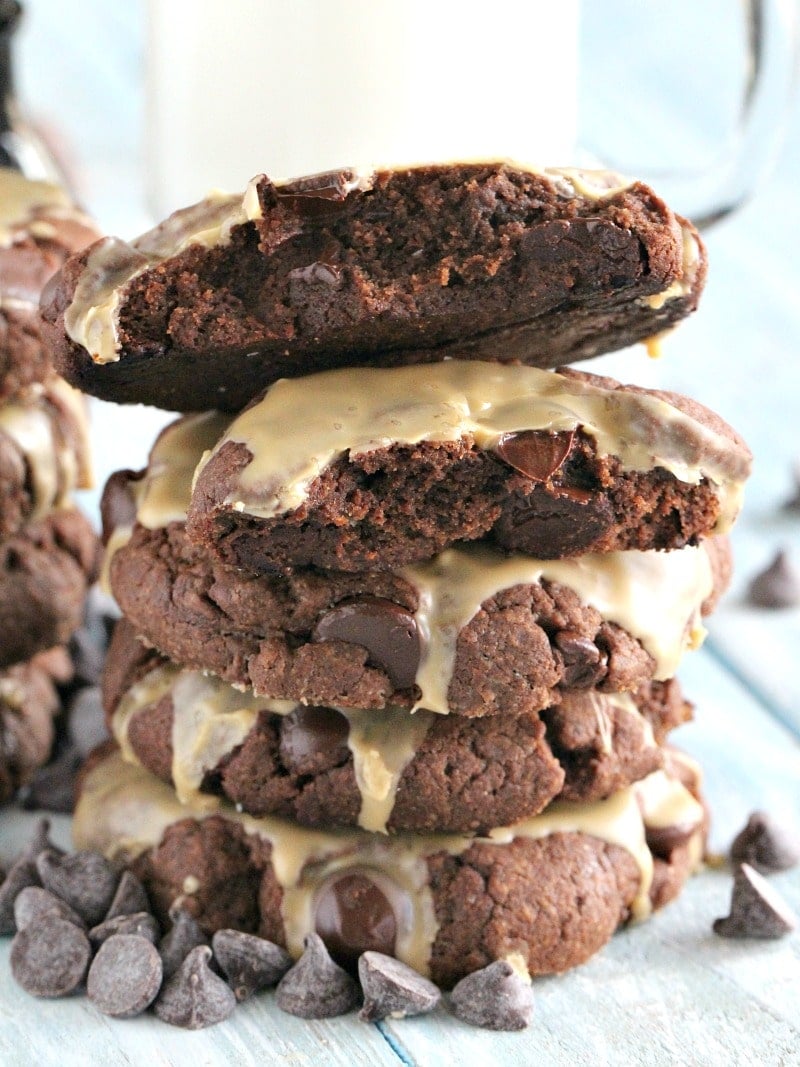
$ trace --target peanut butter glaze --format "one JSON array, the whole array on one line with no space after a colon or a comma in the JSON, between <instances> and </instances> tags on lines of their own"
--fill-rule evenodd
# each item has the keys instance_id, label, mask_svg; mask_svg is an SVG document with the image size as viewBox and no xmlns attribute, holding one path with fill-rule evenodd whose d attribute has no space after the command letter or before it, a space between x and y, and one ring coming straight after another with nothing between
<instances>
[{"instance_id":1,"label":"peanut butter glaze","mask_svg":"<svg viewBox=\"0 0 800 1067\"><path fill-rule=\"evenodd\" d=\"M714 484L721 506L715 532L727 531L740 510L743 484L750 470L750 454L738 441L712 429L655 394L604 387L586 380L520 365L451 360L440 363L409 367L340 369L276 382L258 402L236 417L215 448L199 462L196 478L208 462L228 441L244 445L253 458L239 473L224 506L267 520L293 511L305 504L313 481L339 456L364 454L396 444L472 440L481 449L496 450L507 435L526 431L571 432L580 429L596 440L598 454L617 457L626 471L667 470L683 483L697 484L705 478Z\"/></svg>"},{"instance_id":2,"label":"peanut butter glaze","mask_svg":"<svg viewBox=\"0 0 800 1067\"><path fill-rule=\"evenodd\" d=\"M603 801L592 804L554 803L537 816L477 839L460 835L402 835L392 839L362 831L317 832L275 818L246 816L221 802L212 805L181 804L171 789L114 753L86 774L72 825L75 847L99 850L111 858L133 858L158 845L168 827L181 820L220 814L270 843L272 868L283 893L281 908L289 950L296 956L302 952L302 938L314 928L315 901L330 877L351 868L361 872L374 871L402 892L406 908L397 910L396 956L426 974L437 927L427 875L426 858L442 851L458 856L476 840L501 847L518 837L538 838L557 833L584 833L628 850L642 873L633 911L635 918L643 918L649 913L653 860L644 838L649 819L663 825L695 826L698 837L703 818L702 807L682 784L659 772Z\"/></svg>"}]
</instances>

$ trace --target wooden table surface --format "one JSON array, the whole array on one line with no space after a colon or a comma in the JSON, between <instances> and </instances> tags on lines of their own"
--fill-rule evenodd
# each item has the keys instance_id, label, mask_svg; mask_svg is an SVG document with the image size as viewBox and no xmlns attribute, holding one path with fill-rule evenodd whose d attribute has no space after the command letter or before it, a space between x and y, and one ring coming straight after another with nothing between
<instances>
[{"instance_id":1,"label":"wooden table surface","mask_svg":"<svg viewBox=\"0 0 800 1067\"><path fill-rule=\"evenodd\" d=\"M730 873L710 868L693 879L678 902L645 924L619 933L606 950L584 967L561 978L536 981L536 1018L530 1030L518 1035L494 1034L462 1026L442 1011L423 1019L365 1025L352 1018L306 1023L279 1013L268 994L237 1010L232 1020L197 1035L173 1030L148 1017L122 1023L103 1018L85 998L45 1003L33 1001L9 980L8 941L0 943L0 1065L83 1064L240 1065L267 1062L294 1064L538 1064L800 1064L800 935L766 944L726 941L711 933L712 919L727 912ZM793 486L792 467L800 458L800 224L800 119L795 111L778 167L748 207L708 235L711 274L700 312L664 343L664 357L654 365L639 348L605 365L629 379L686 391L720 412L742 432L755 452L755 470L733 540L738 567L732 590L710 624L710 635L703 649L687 658L680 672L685 691L696 704L696 720L674 736L704 766L713 819L711 847L721 851L756 806L800 824L800 608L771 613L746 605L746 584L781 545L789 549L800 567L800 513L781 509ZM27 51L52 55L60 33L73 33L73 46L28 89L41 110L58 98L63 126L81 146L87 201L111 232L134 234L144 222L136 131L139 23L134 4L123 14L119 4L103 29L99 0L80 6L98 15L101 48L58 21L59 4L33 3ZM140 411L127 414L125 422L98 407L94 429L108 465L135 466L143 457L161 417ZM0 811L0 859L12 856L30 831L31 817L9 808ZM64 78L65 69L89 69L95 60L109 87L108 99L91 102L90 81ZM800 913L800 870L775 877L775 884ZM75 110L88 106L94 127L82 134ZM651 106L667 128L670 116L654 88ZM625 122L621 107L610 112L609 126ZM60 819L56 830L66 843L68 822Z\"/></svg>"}]
</instances>

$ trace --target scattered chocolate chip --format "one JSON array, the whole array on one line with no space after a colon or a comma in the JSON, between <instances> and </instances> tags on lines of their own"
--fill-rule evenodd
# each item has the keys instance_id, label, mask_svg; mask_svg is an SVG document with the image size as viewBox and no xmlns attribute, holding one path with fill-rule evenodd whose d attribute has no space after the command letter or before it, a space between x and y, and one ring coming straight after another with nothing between
<instances>
[{"instance_id":1,"label":"scattered chocolate chip","mask_svg":"<svg viewBox=\"0 0 800 1067\"><path fill-rule=\"evenodd\" d=\"M414 685L420 657L420 640L414 615L394 602L381 598L364 596L341 601L320 618L312 635L314 641L340 640L361 646L367 650L370 663L386 672L396 689L407 689Z\"/></svg>"},{"instance_id":2,"label":"scattered chocolate chip","mask_svg":"<svg viewBox=\"0 0 800 1067\"><path fill-rule=\"evenodd\" d=\"M64 855L64 851L53 843L50 838L50 832L51 824L48 818L40 818L33 835L22 853L22 857L34 861L42 852L47 851L59 856Z\"/></svg>"},{"instance_id":3,"label":"scattered chocolate chip","mask_svg":"<svg viewBox=\"0 0 800 1067\"><path fill-rule=\"evenodd\" d=\"M538 482L544 482L562 466L571 450L575 435L573 431L563 432L531 431L502 434L494 449L502 460L527 477Z\"/></svg>"},{"instance_id":4,"label":"scattered chocolate chip","mask_svg":"<svg viewBox=\"0 0 800 1067\"><path fill-rule=\"evenodd\" d=\"M607 656L599 650L591 639L576 632L567 630L556 633L554 643L561 653L564 663L563 686L579 689L592 687L606 676L607 664Z\"/></svg>"},{"instance_id":5,"label":"scattered chocolate chip","mask_svg":"<svg viewBox=\"0 0 800 1067\"><path fill-rule=\"evenodd\" d=\"M441 993L437 986L407 965L390 956L368 950L361 956L358 963L358 972L364 998L364 1003L359 1015L362 1020L370 1022L388 1017L399 1018L431 1012L441 1000Z\"/></svg>"},{"instance_id":6,"label":"scattered chocolate chip","mask_svg":"<svg viewBox=\"0 0 800 1067\"><path fill-rule=\"evenodd\" d=\"M45 997L59 997L73 992L82 984L87 971L91 955L91 947L86 933L72 923L55 915L48 915L16 934L12 942L10 959L12 975L19 985L31 995Z\"/></svg>"},{"instance_id":7,"label":"scattered chocolate chip","mask_svg":"<svg viewBox=\"0 0 800 1067\"><path fill-rule=\"evenodd\" d=\"M115 893L120 876L113 866L99 853L86 850L77 852L71 855L59 856L48 850L37 856L36 865L43 886L70 905L85 921L89 927L96 925L105 917Z\"/></svg>"},{"instance_id":8,"label":"scattered chocolate chip","mask_svg":"<svg viewBox=\"0 0 800 1067\"><path fill-rule=\"evenodd\" d=\"M232 989L238 1001L243 1001L259 991L275 986L292 965L292 959L284 949L265 939L236 930L225 929L216 932L212 939L214 957Z\"/></svg>"},{"instance_id":9,"label":"scattered chocolate chip","mask_svg":"<svg viewBox=\"0 0 800 1067\"><path fill-rule=\"evenodd\" d=\"M584 495L565 491L552 492L540 485L535 485L530 493L524 496L513 495L494 527L494 536L500 545L509 550L523 552L542 558L562 558L580 554L590 550L598 539L611 527L614 521L613 510L608 500L601 493L591 494L585 500Z\"/></svg>"},{"instance_id":10,"label":"scattered chocolate chip","mask_svg":"<svg viewBox=\"0 0 800 1067\"><path fill-rule=\"evenodd\" d=\"M462 979L452 991L450 1002L453 1013L461 1020L488 1029L501 1031L517 1031L526 1028L532 1020L534 1005L533 991L530 982L522 979L507 961L498 960Z\"/></svg>"},{"instance_id":11,"label":"scattered chocolate chip","mask_svg":"<svg viewBox=\"0 0 800 1067\"><path fill-rule=\"evenodd\" d=\"M151 941L144 937L128 934L115 934L104 941L91 964L87 979L87 994L89 999L100 1012L118 1018L130 1018L140 1014L152 1003L159 991L162 981L162 964L158 951Z\"/></svg>"},{"instance_id":12,"label":"scattered chocolate chip","mask_svg":"<svg viewBox=\"0 0 800 1067\"><path fill-rule=\"evenodd\" d=\"M764 877L747 864L743 864L735 871L729 916L715 920L713 929L718 935L729 938L777 939L791 932L797 926L797 919L785 902Z\"/></svg>"},{"instance_id":13,"label":"scattered chocolate chip","mask_svg":"<svg viewBox=\"0 0 800 1067\"><path fill-rule=\"evenodd\" d=\"M324 882L317 893L314 917L314 929L320 936L334 959L344 966L355 971L358 959L363 952L370 950L389 955L394 953L397 931L397 917L390 898L395 892L394 887L384 878L375 872L366 873L351 870L334 875Z\"/></svg>"},{"instance_id":14,"label":"scattered chocolate chip","mask_svg":"<svg viewBox=\"0 0 800 1067\"><path fill-rule=\"evenodd\" d=\"M166 982L154 1005L154 1012L158 1018L171 1025L194 1030L205 1028L222 1021L231 1015L236 1005L234 993L224 981L210 970L209 963L212 953L208 945L197 945L187 956L176 973Z\"/></svg>"},{"instance_id":15,"label":"scattered chocolate chip","mask_svg":"<svg viewBox=\"0 0 800 1067\"><path fill-rule=\"evenodd\" d=\"M349 751L348 746L349 725L347 719L335 709L315 706L299 706L281 721L280 750L282 762L296 774L314 773L320 754L324 754L325 759L338 763L345 761Z\"/></svg>"},{"instance_id":16,"label":"scattered chocolate chip","mask_svg":"<svg viewBox=\"0 0 800 1067\"><path fill-rule=\"evenodd\" d=\"M302 1018L313 1019L335 1017L351 1011L358 1005L360 997L357 984L350 975L333 962L320 936L312 932L304 941L305 950L299 961L286 973L277 987L276 1002L279 1008L285 1012Z\"/></svg>"},{"instance_id":17,"label":"scattered chocolate chip","mask_svg":"<svg viewBox=\"0 0 800 1067\"><path fill-rule=\"evenodd\" d=\"M173 925L159 943L159 950L163 963L165 981L176 973L191 951L197 947L208 946L208 940L192 915L182 907L173 905L168 914Z\"/></svg>"},{"instance_id":18,"label":"scattered chocolate chip","mask_svg":"<svg viewBox=\"0 0 800 1067\"><path fill-rule=\"evenodd\" d=\"M800 863L800 837L795 832L780 826L766 812L756 811L751 814L746 825L735 838L731 846L731 859L735 862L748 864L762 874L767 874L790 869Z\"/></svg>"},{"instance_id":19,"label":"scattered chocolate chip","mask_svg":"<svg viewBox=\"0 0 800 1067\"><path fill-rule=\"evenodd\" d=\"M0 935L6 935L13 934L16 929L14 914L14 906L17 895L27 887L40 886L40 879L33 860L23 855L11 867L4 882L0 886Z\"/></svg>"},{"instance_id":20,"label":"scattered chocolate chip","mask_svg":"<svg viewBox=\"0 0 800 1067\"><path fill-rule=\"evenodd\" d=\"M84 929L85 925L80 916L66 903L47 890L38 886L27 886L18 893L14 902L14 918L17 931L21 931L45 916L54 915Z\"/></svg>"},{"instance_id":21,"label":"scattered chocolate chip","mask_svg":"<svg viewBox=\"0 0 800 1067\"><path fill-rule=\"evenodd\" d=\"M130 871L125 870L121 877L105 918L105 922L120 916L143 912L149 912L150 904L147 894L140 880Z\"/></svg>"},{"instance_id":22,"label":"scattered chocolate chip","mask_svg":"<svg viewBox=\"0 0 800 1067\"><path fill-rule=\"evenodd\" d=\"M67 714L67 732L69 740L74 748L84 758L97 747L109 738L103 709L100 687L96 686L86 686L77 693L70 703Z\"/></svg>"},{"instance_id":23,"label":"scattered chocolate chip","mask_svg":"<svg viewBox=\"0 0 800 1067\"><path fill-rule=\"evenodd\" d=\"M800 575L784 550L779 550L768 568L753 579L749 585L748 596L751 603L760 607L772 609L788 608L800 605Z\"/></svg>"},{"instance_id":24,"label":"scattered chocolate chip","mask_svg":"<svg viewBox=\"0 0 800 1067\"><path fill-rule=\"evenodd\" d=\"M30 811L39 810L68 814L73 812L77 774L83 760L81 753L71 746L66 746L53 761L39 770L21 792L19 800L23 808Z\"/></svg>"},{"instance_id":25,"label":"scattered chocolate chip","mask_svg":"<svg viewBox=\"0 0 800 1067\"><path fill-rule=\"evenodd\" d=\"M159 942L160 930L157 920L150 913L142 912L118 915L106 920L89 930L89 938L95 948L114 935L135 935L144 937L155 945Z\"/></svg>"},{"instance_id":26,"label":"scattered chocolate chip","mask_svg":"<svg viewBox=\"0 0 800 1067\"><path fill-rule=\"evenodd\" d=\"M794 465L793 475L794 487L792 496L785 501L784 508L790 511L800 511L800 461Z\"/></svg>"}]
</instances>

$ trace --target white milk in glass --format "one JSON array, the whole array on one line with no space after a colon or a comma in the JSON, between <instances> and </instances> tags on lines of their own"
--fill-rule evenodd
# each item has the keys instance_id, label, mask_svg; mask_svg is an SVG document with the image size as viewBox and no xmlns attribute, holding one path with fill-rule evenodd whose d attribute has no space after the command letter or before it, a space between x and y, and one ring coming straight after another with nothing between
<instances>
[{"instance_id":1,"label":"white milk in glass","mask_svg":"<svg viewBox=\"0 0 800 1067\"><path fill-rule=\"evenodd\" d=\"M543 164L566 164L572 161L577 123L578 0L489 2L439 0L149 0L147 140L150 206L157 217L203 196L212 187L237 190L259 171L281 179L341 166L363 167L455 159L508 158Z\"/></svg>"}]
</instances>

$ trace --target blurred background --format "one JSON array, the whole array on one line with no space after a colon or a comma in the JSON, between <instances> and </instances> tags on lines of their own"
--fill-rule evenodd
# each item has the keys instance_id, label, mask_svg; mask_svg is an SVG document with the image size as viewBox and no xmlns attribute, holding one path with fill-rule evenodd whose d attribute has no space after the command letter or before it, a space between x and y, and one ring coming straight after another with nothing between
<instances>
[{"instance_id":1,"label":"blurred background","mask_svg":"<svg viewBox=\"0 0 800 1067\"><path fill-rule=\"evenodd\" d=\"M637 382L679 389L710 405L738 428L754 448L756 463L743 519L735 534L740 571L726 610L716 617L713 630L734 670L750 679L780 716L800 730L800 688L792 649L800 643L800 612L753 616L742 605L742 588L782 544L800 561L800 517L781 506L792 493L800 450L800 197L800 118L793 91L791 16L797 13L793 0L771 6L786 21L747 24L744 5L724 0L674 0L668 5L625 0L476 4L406 0L397 18L394 4L357 0L345 7L318 0L227 0L226 4L166 0L65 4L56 0L28 0L17 41L17 81L23 108L59 150L78 196L108 232L131 238L167 211L201 196L209 186L240 186L257 170L288 177L294 161L320 160L297 169L363 162L364 145L378 145L374 159L386 162L396 131L398 159L426 152L426 145L468 146L463 155L503 154L555 165L594 159L649 178L675 207L695 217L715 202L742 205L706 232L710 261L709 283L699 313L663 342L663 357L654 363L641 348L592 364ZM141 464L163 415L141 409L124 413L95 406L100 471ZM753 45L770 68L759 87L753 86ZM744 105L748 105L755 124L736 140Z\"/></svg>"}]
</instances>

